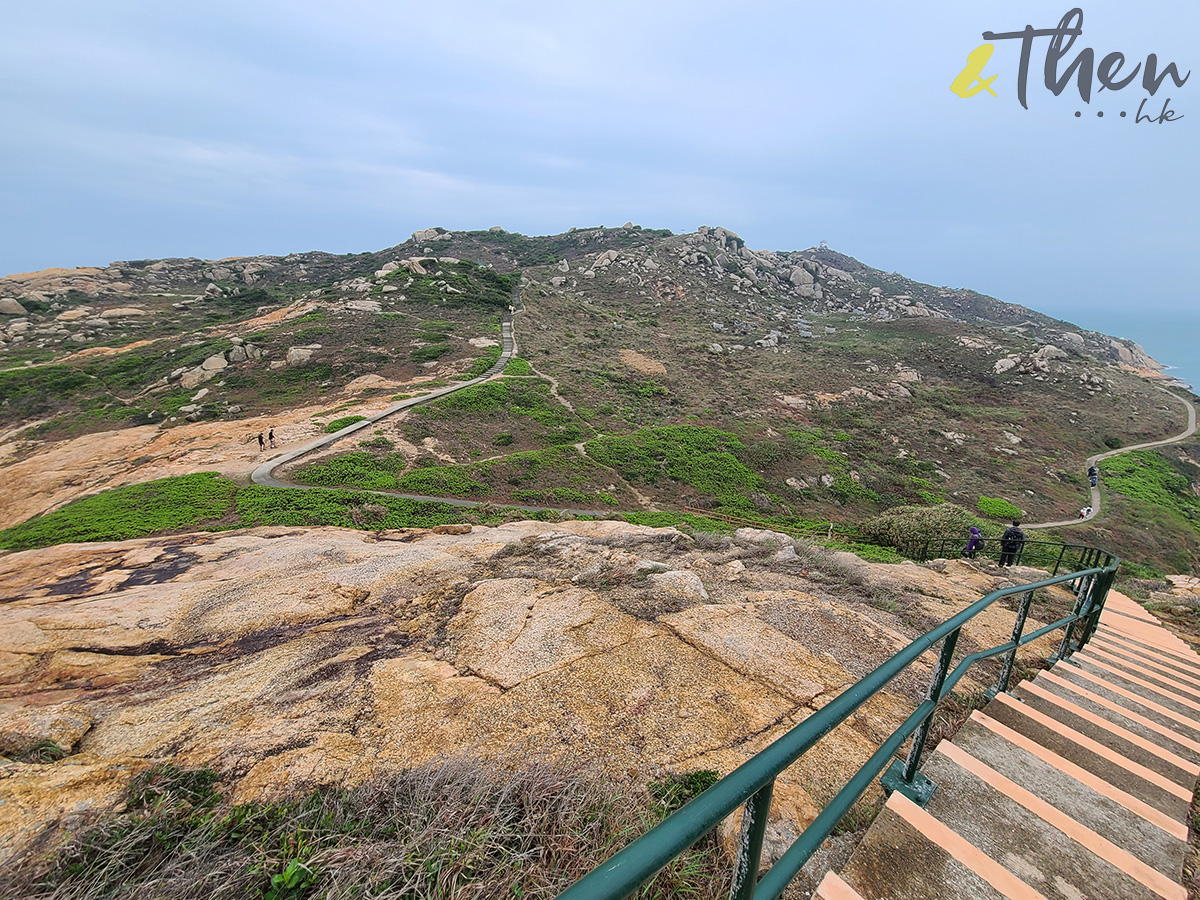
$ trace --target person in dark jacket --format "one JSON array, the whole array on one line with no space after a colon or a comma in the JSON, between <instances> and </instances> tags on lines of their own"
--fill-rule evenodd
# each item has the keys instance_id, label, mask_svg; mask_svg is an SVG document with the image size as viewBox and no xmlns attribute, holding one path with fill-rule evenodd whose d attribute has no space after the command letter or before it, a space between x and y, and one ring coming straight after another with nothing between
<instances>
[{"instance_id":1,"label":"person in dark jacket","mask_svg":"<svg viewBox=\"0 0 1200 900\"><path fill-rule=\"evenodd\" d=\"M1091 486L1096 486L1098 482L1098 469L1094 464L1088 468L1087 472Z\"/></svg>"},{"instance_id":2,"label":"person in dark jacket","mask_svg":"<svg viewBox=\"0 0 1200 900\"><path fill-rule=\"evenodd\" d=\"M1001 538L1000 545L1001 551L999 565L1003 567L1012 565L1026 539L1024 532L1020 529L1020 521L1013 521L1012 526L1005 531Z\"/></svg>"},{"instance_id":3,"label":"person in dark jacket","mask_svg":"<svg viewBox=\"0 0 1200 900\"><path fill-rule=\"evenodd\" d=\"M969 541L961 553L965 558L975 558L978 552L982 547L984 542L979 528L971 525Z\"/></svg>"}]
</instances>

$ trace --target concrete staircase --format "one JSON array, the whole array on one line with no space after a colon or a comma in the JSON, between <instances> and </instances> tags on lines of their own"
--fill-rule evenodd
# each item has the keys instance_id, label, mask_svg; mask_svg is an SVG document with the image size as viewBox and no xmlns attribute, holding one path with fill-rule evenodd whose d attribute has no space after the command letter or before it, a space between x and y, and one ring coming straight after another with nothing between
<instances>
[{"instance_id":1,"label":"concrete staircase","mask_svg":"<svg viewBox=\"0 0 1200 900\"><path fill-rule=\"evenodd\" d=\"M1139 900L1147 898L1187 899L1180 881L1188 836L1189 807L1200 770L1200 657L1129 598L1114 591L1109 594L1099 629L1087 648L977 710L954 737L925 758L921 771L939 785L926 809L894 792L839 875L829 871L816 892L821 900L992 900Z\"/></svg>"}]
</instances>

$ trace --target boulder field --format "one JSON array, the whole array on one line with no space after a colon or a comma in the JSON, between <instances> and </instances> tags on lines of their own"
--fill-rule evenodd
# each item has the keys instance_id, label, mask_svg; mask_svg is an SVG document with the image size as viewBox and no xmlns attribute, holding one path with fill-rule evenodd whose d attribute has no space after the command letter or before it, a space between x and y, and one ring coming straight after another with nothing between
<instances>
[{"instance_id":1,"label":"boulder field","mask_svg":"<svg viewBox=\"0 0 1200 900\"><path fill-rule=\"evenodd\" d=\"M1002 571L960 562L877 564L815 548L771 532L744 529L727 538L608 521L520 522L489 527L463 525L373 533L334 528L264 528L57 547L0 555L0 754L0 863L36 836L76 827L85 815L112 807L133 775L156 762L212 766L236 801L262 799L319 783L355 784L381 771L409 767L440 757L586 759L625 779L698 769L732 770L921 633L997 586L1039 577L1034 570ZM928 683L929 655L786 772L775 792L773 835L798 831L910 710ZM958 646L966 650L1006 641L1013 614L997 604L968 628ZM36 750L49 742L66 757L40 763ZM1047 598L1046 619L1070 597L1060 590ZM993 676L982 672L965 688L977 691ZM1030 655L1046 655L1052 643L1045 639Z\"/></svg>"}]
</instances>

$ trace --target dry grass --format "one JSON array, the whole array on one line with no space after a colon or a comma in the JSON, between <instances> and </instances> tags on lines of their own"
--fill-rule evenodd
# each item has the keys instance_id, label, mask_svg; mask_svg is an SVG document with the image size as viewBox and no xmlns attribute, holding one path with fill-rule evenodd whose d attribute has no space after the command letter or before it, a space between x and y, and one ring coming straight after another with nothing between
<instances>
[{"instance_id":1,"label":"dry grass","mask_svg":"<svg viewBox=\"0 0 1200 900\"><path fill-rule=\"evenodd\" d=\"M541 761L515 766L455 758L383 777L351 790L323 788L274 803L231 806L220 797L211 771L158 767L132 784L122 810L102 816L51 854L29 852L0 877L0 896L7 898L205 898L260 897L269 900L364 897L449 900L499 898L552 898L671 810L673 801L689 799L631 784L618 785L587 769L566 770ZM715 843L703 841L657 876L637 897L716 897L724 884Z\"/></svg>"}]
</instances>

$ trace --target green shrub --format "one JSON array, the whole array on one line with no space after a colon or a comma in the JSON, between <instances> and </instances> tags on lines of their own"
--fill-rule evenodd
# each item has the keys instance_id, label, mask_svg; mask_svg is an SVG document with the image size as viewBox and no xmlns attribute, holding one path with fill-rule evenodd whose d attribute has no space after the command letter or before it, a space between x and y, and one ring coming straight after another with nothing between
<instances>
[{"instance_id":1,"label":"green shrub","mask_svg":"<svg viewBox=\"0 0 1200 900\"><path fill-rule=\"evenodd\" d=\"M26 521L0 532L0 547L11 550L22 550L78 542L126 540L164 531L189 528L217 521L230 512L238 486L213 471L172 477L118 488L80 499L53 511Z\"/></svg>"},{"instance_id":2,"label":"green shrub","mask_svg":"<svg viewBox=\"0 0 1200 900\"><path fill-rule=\"evenodd\" d=\"M238 490L235 507L242 527L265 525L306 526L332 526L363 529L391 529L411 527L427 527L463 522L464 510L434 501L420 501L350 490L308 490L297 488L279 488L251 485ZM386 513L382 516L363 516L363 510L369 506L382 506ZM498 512L489 518L498 520L505 514Z\"/></svg>"},{"instance_id":3,"label":"green shrub","mask_svg":"<svg viewBox=\"0 0 1200 900\"><path fill-rule=\"evenodd\" d=\"M503 372L504 375L511 376L528 376L532 374L532 369L529 363L525 359L518 357L513 357L507 364Z\"/></svg>"},{"instance_id":4,"label":"green shrub","mask_svg":"<svg viewBox=\"0 0 1200 900\"><path fill-rule=\"evenodd\" d=\"M349 426L365 420L367 417L360 415L351 415L338 418L331 421L324 428L325 433L335 433Z\"/></svg>"},{"instance_id":5,"label":"green shrub","mask_svg":"<svg viewBox=\"0 0 1200 900\"><path fill-rule=\"evenodd\" d=\"M501 354L501 348L497 346L485 349L481 356L475 359L459 378L467 380L482 376L497 363Z\"/></svg>"},{"instance_id":6,"label":"green shrub","mask_svg":"<svg viewBox=\"0 0 1200 900\"><path fill-rule=\"evenodd\" d=\"M398 487L405 492L439 496L443 495L457 497L483 497L493 492L490 486L472 478L461 468L450 466L430 466L409 471L398 479Z\"/></svg>"},{"instance_id":7,"label":"green shrub","mask_svg":"<svg viewBox=\"0 0 1200 900\"><path fill-rule=\"evenodd\" d=\"M392 451L395 447L394 442L384 436L380 435L371 439L359 442L359 446L368 450Z\"/></svg>"},{"instance_id":8,"label":"green shrub","mask_svg":"<svg viewBox=\"0 0 1200 900\"><path fill-rule=\"evenodd\" d=\"M679 482L716 497L733 498L739 488L756 488L762 486L762 479L743 464L734 454L744 452L744 446L734 434L709 427L693 426L662 426L642 429L630 435L605 435L588 441L584 447L591 458L618 471L628 481L652 485L664 478Z\"/></svg>"},{"instance_id":9,"label":"green shrub","mask_svg":"<svg viewBox=\"0 0 1200 900\"><path fill-rule=\"evenodd\" d=\"M397 483L397 475L408 465L403 453L394 453L379 457L364 451L354 451L333 457L298 470L295 474L295 479L303 483L333 487L359 488L369 490L395 490Z\"/></svg>"},{"instance_id":10,"label":"green shrub","mask_svg":"<svg viewBox=\"0 0 1200 900\"><path fill-rule=\"evenodd\" d=\"M1023 511L1008 501L1003 499L980 496L975 507L985 515L991 518L1006 520L1014 520L1022 517Z\"/></svg>"},{"instance_id":11,"label":"green shrub","mask_svg":"<svg viewBox=\"0 0 1200 900\"><path fill-rule=\"evenodd\" d=\"M690 772L670 774L664 780L648 783L648 789L651 796L663 806L664 813L668 814L682 807L718 782L721 776L718 772L711 770L698 770Z\"/></svg>"},{"instance_id":12,"label":"green shrub","mask_svg":"<svg viewBox=\"0 0 1200 900\"><path fill-rule=\"evenodd\" d=\"M860 532L867 538L894 546L898 546L945 537L967 536L971 526L984 526L969 509L950 503L944 503L933 507L905 506L896 507L860 524Z\"/></svg>"},{"instance_id":13,"label":"green shrub","mask_svg":"<svg viewBox=\"0 0 1200 900\"><path fill-rule=\"evenodd\" d=\"M416 349L412 353L412 358L418 362L434 361L448 354L454 350L453 345L447 342L429 344Z\"/></svg>"}]
</instances>

